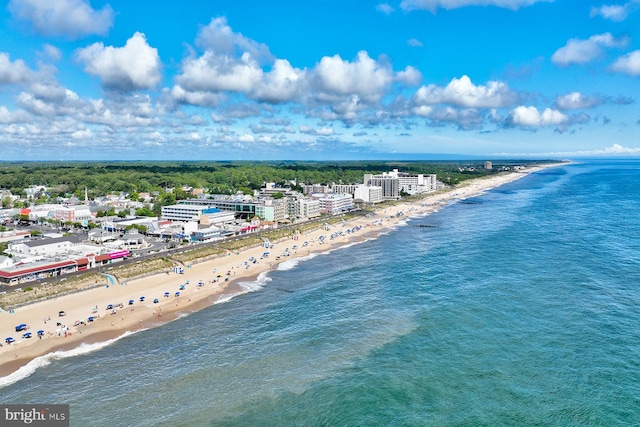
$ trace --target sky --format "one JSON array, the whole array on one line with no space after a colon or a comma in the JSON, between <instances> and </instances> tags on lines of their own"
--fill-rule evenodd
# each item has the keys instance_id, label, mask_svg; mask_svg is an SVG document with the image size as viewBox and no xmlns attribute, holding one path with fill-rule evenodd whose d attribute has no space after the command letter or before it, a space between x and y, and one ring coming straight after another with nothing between
<instances>
[{"instance_id":1,"label":"sky","mask_svg":"<svg viewBox=\"0 0 640 427\"><path fill-rule=\"evenodd\" d=\"M640 0L304 0L193 0L183 1L9 0L0 7L0 161L35 160L317 160L425 159L454 157L521 158L640 157Z\"/></svg>"}]
</instances>

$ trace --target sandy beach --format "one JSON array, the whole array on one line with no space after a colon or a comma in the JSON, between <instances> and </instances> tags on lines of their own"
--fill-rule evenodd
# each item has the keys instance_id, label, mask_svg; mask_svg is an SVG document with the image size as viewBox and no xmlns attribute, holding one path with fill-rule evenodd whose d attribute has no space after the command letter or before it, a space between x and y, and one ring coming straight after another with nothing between
<instances>
[{"instance_id":1,"label":"sandy beach","mask_svg":"<svg viewBox=\"0 0 640 427\"><path fill-rule=\"evenodd\" d=\"M162 272L155 275L123 283L107 283L101 287L21 307L12 313L2 310L0 314L0 377L26 375L40 356L57 357L52 353L77 349L93 344L105 343L131 332L156 327L184 315L226 300L247 291L239 283L249 283L255 281L259 274L276 268L282 262L335 248L346 244L374 238L410 217L436 211L454 200L472 197L542 169L560 164L534 166L521 171L467 181L454 189L425 196L418 200L397 203L394 207L379 208L374 214L301 235L296 240L292 238L273 243L273 248L255 247L208 261L187 266L183 274ZM16 332L14 326L27 323L32 338L22 338L24 331ZM5 344L5 337L14 337L15 343ZM58 314L64 310L64 317ZM40 337L37 331L44 331ZM270 252L265 258L264 252Z\"/></svg>"}]
</instances>

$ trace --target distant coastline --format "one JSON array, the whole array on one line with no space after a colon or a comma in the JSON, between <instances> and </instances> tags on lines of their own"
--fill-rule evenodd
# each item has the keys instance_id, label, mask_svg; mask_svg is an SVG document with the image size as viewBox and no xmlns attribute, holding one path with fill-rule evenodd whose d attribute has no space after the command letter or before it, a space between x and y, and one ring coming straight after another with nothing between
<instances>
[{"instance_id":1,"label":"distant coastline","mask_svg":"<svg viewBox=\"0 0 640 427\"><path fill-rule=\"evenodd\" d=\"M467 181L461 185L448 191L429 194L409 202L400 202L392 207L380 209L370 216L354 219L327 229L320 228L293 239L276 242L267 255L262 247L246 248L236 253L191 265L181 274L161 272L142 278L109 286L103 286L22 307L11 313L3 311L0 315L1 337L15 337L17 342L0 346L0 388L27 376L39 366L57 357L56 352L69 355L98 348L131 333L160 326L165 323L247 292L238 283L255 283L259 276L266 274L283 262L375 238L411 216L430 214L457 200L463 200L541 170L567 163L552 163L527 167L524 171L506 173ZM27 324L33 334L33 338L25 339L12 329L21 322ZM106 310L107 304L122 304L122 308ZM59 323L69 329L67 334L62 334ZM36 337L36 331L43 331L42 338ZM65 311L65 317L56 316L59 311Z\"/></svg>"}]
</instances>

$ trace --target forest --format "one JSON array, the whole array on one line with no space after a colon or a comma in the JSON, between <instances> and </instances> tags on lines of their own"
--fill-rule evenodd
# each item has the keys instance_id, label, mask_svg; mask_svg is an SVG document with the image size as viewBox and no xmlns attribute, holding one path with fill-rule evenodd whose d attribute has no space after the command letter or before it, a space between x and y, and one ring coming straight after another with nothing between
<instances>
[{"instance_id":1,"label":"forest","mask_svg":"<svg viewBox=\"0 0 640 427\"><path fill-rule=\"evenodd\" d=\"M186 187L201 188L212 194L233 194L239 191L249 193L264 186L267 181L293 188L306 184L318 184L339 183L346 184L361 183L365 173L378 174L396 169L402 172L421 174L437 174L438 180L454 185L464 180L499 172L500 168L537 163L542 161L493 161L493 170L484 170L482 161L455 162L397 161L348 161L332 162L290 161L268 162L228 161L224 162L122 161L106 162L0 162L0 189L8 189L15 195L24 195L24 189L32 185L41 185L50 189L49 197L68 197L72 195L84 199L85 187L90 198L123 192L133 195L143 192L154 193L163 193L165 189Z\"/></svg>"}]
</instances>

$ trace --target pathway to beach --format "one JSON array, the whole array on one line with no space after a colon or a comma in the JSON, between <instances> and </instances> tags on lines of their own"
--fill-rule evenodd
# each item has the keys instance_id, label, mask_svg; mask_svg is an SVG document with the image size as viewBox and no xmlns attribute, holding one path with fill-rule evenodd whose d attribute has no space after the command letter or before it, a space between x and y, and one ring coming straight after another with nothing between
<instances>
[{"instance_id":1,"label":"pathway to beach","mask_svg":"<svg viewBox=\"0 0 640 427\"><path fill-rule=\"evenodd\" d=\"M428 195L418 201L400 203L377 211L373 216L363 217L300 235L297 240L289 239L275 243L273 248L255 247L202 263L186 266L183 274L163 273L123 283L110 281L104 286L17 308L12 313L0 311L0 378L9 375L39 356L62 350L70 350L84 345L108 341L129 332L158 326L181 315L197 311L245 291L237 284L241 279L245 282L254 280L261 273L277 267L280 262L327 250L349 243L374 238L408 217L432 212L457 199L465 199L547 167L553 164L487 178L472 180L451 191ZM27 324L32 338L23 338L24 331L16 332L15 327L21 324ZM13 337L16 342L5 344L5 337Z\"/></svg>"}]
</instances>

